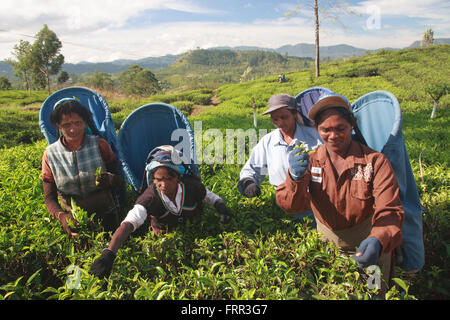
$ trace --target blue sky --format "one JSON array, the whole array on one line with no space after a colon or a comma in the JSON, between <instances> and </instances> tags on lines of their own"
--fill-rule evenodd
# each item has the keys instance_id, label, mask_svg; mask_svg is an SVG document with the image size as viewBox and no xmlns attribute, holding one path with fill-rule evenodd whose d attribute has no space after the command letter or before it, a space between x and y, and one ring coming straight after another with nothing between
<instances>
[{"instance_id":1,"label":"blue sky","mask_svg":"<svg viewBox=\"0 0 450 320\"><path fill-rule=\"evenodd\" d=\"M13 46L22 39L32 42L35 34L46 24L54 31L63 43L62 51L68 63L82 61L101 62L119 59L135 59L182 53L195 48L207 48L219 46L254 46L276 48L289 44L314 43L314 30L311 0L227 0L223 1L203 0L81 0L74 1L61 0L2 0L0 7L0 60L10 57ZM432 27L436 38L450 38L450 0L373 0L357 1L353 0L344 2L345 11L327 10L331 15L339 18L340 23L332 23L326 19L322 19L320 33L321 45L347 44L364 49L375 49L385 47L402 48L421 38L426 28ZM288 18L284 15L299 6L303 4L299 13ZM321 0L322 7L331 2L338 2Z\"/></svg>"}]
</instances>

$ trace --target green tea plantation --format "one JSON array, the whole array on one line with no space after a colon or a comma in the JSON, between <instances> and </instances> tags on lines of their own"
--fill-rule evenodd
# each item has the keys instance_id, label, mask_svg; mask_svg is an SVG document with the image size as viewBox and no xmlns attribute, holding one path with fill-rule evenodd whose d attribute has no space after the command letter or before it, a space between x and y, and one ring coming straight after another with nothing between
<instances>
[{"instance_id":1,"label":"green tea plantation","mask_svg":"<svg viewBox=\"0 0 450 320\"><path fill-rule=\"evenodd\" d=\"M185 107L186 115L198 106L209 105L214 97L219 103L188 119L192 124L201 122L202 151L212 143L203 133L209 129L217 129L225 135L227 129L253 129L252 97L254 98L258 116L258 129L273 130L269 117L262 115L270 96L277 93L297 94L310 87L322 86L344 95L352 102L362 95L375 90L391 91L398 99L403 111L403 133L422 203L426 264L420 272L411 275L397 268L393 281L386 295L381 297L370 287L370 275L359 269L352 259L340 255L335 246L321 242L318 233L304 224L297 223L275 205L274 191L266 179L263 185L261 197L249 199L242 197L236 188L242 163L200 164L200 173L205 185L224 199L234 215L231 223L222 225L215 209L207 208L197 224L187 224L164 236L157 237L150 233L134 233L119 251L110 278L102 281L89 274L89 267L112 237L87 217L78 229L79 237L71 240L46 211L40 177L42 155L47 144L38 128L38 109L46 97L46 93L0 91L0 299L11 300L44 299L104 299L233 300L336 299L340 300L401 299L450 299L450 244L448 144L449 138L450 95L440 98L436 118L430 119L433 100L425 93L425 87L435 80L449 81L450 46L442 45L422 49L387 51L322 65L322 77L315 79L312 68L286 73L287 82L279 84L276 76L213 88L174 94L159 95L145 100L107 98L117 130L130 111L151 101L159 101ZM128 185L128 208L132 207L136 196Z\"/></svg>"}]
</instances>

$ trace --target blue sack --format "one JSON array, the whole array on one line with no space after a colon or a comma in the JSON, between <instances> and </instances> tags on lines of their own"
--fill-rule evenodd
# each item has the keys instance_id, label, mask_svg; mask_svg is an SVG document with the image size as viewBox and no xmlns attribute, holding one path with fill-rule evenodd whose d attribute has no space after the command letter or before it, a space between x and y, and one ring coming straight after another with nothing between
<instances>
[{"instance_id":1,"label":"blue sack","mask_svg":"<svg viewBox=\"0 0 450 320\"><path fill-rule=\"evenodd\" d=\"M118 158L117 136L109 107L105 99L98 93L91 89L83 87L69 87L60 90L52 94L44 101L40 110L39 119L39 123L40 129L48 144L51 144L59 138L56 126L50 123L50 113L53 111L55 103L64 98L76 98L80 103L91 111L93 123L88 124L93 134L98 135L107 141Z\"/></svg>"},{"instance_id":2,"label":"blue sack","mask_svg":"<svg viewBox=\"0 0 450 320\"><path fill-rule=\"evenodd\" d=\"M313 126L313 121L307 117L310 110L317 101L321 95L326 94L335 93L328 88L322 87L313 87L308 89L307 89L298 94L295 98L298 104L298 111L302 117L305 125L308 126Z\"/></svg>"},{"instance_id":3,"label":"blue sack","mask_svg":"<svg viewBox=\"0 0 450 320\"><path fill-rule=\"evenodd\" d=\"M163 103L151 103L140 107L129 114L120 127L118 135L118 144L120 157L125 174L133 189L137 192L144 181L146 161L149 154L154 148L164 145L170 145L178 148L183 153L183 161L188 164L189 169L196 175L199 175L197 162L194 136L194 132L188 120L183 113L173 106ZM180 148L180 142L184 147Z\"/></svg>"},{"instance_id":4,"label":"blue sack","mask_svg":"<svg viewBox=\"0 0 450 320\"><path fill-rule=\"evenodd\" d=\"M399 184L400 196L405 214L405 218L402 230L403 243L401 246L402 260L399 266L406 271L418 271L423 267L425 259L422 226L422 207L411 167L402 132L402 116L400 106L395 96L389 92L383 91L375 91L367 94L356 100L352 105L353 112L357 120L357 124L369 147L386 155L392 166Z\"/></svg>"}]
</instances>

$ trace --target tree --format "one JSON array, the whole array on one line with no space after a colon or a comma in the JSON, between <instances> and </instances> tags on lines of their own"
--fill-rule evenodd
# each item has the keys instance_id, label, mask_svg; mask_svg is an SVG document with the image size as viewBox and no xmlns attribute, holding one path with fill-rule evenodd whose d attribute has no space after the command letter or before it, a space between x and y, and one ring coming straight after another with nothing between
<instances>
[{"instance_id":1,"label":"tree","mask_svg":"<svg viewBox=\"0 0 450 320\"><path fill-rule=\"evenodd\" d=\"M441 97L449 93L450 93L450 86L446 83L436 83L434 84L429 86L425 88L426 93L433 99L434 103L433 109L430 117L432 120L435 116L437 108L438 103Z\"/></svg>"},{"instance_id":2,"label":"tree","mask_svg":"<svg viewBox=\"0 0 450 320\"><path fill-rule=\"evenodd\" d=\"M64 61L64 56L60 52L62 45L60 41L54 32L48 28L48 27L45 23L44 26L36 35L36 40L32 46L31 51L31 55L33 70L35 74L35 79L41 82L44 77L48 90L48 94L50 94L50 75L54 75L58 74Z\"/></svg>"},{"instance_id":3,"label":"tree","mask_svg":"<svg viewBox=\"0 0 450 320\"><path fill-rule=\"evenodd\" d=\"M60 73L60 74L57 79L58 84L62 84L69 80L69 74L64 70L63 69Z\"/></svg>"},{"instance_id":4,"label":"tree","mask_svg":"<svg viewBox=\"0 0 450 320\"><path fill-rule=\"evenodd\" d=\"M31 44L27 41L20 40L19 45L15 45L12 54L17 60L10 59L6 59L6 62L10 64L13 69L15 76L16 76L24 81L27 90L31 91L32 71L31 48Z\"/></svg>"},{"instance_id":5,"label":"tree","mask_svg":"<svg viewBox=\"0 0 450 320\"><path fill-rule=\"evenodd\" d=\"M422 48L434 45L434 33L431 28L427 28L424 34L421 42L421 46Z\"/></svg>"},{"instance_id":6,"label":"tree","mask_svg":"<svg viewBox=\"0 0 450 320\"><path fill-rule=\"evenodd\" d=\"M328 21L332 23L338 23L345 27L339 19L337 14L340 12L355 14L355 12L349 8L351 7L346 1L340 0L333 1L323 0L324 1L314 0L312 4L310 0L299 1L301 2L305 2L304 6L308 7L312 9L314 13L315 35L315 75L317 79L320 75L319 48L319 30L321 18L319 17L324 17ZM300 13L303 6L299 4L294 10L289 12L285 14L286 18Z\"/></svg>"},{"instance_id":7,"label":"tree","mask_svg":"<svg viewBox=\"0 0 450 320\"><path fill-rule=\"evenodd\" d=\"M112 90L113 86L114 86L114 82L112 79L110 74L104 72L100 72L97 70L95 70L90 78L89 82L92 86L96 88L103 89Z\"/></svg>"},{"instance_id":8,"label":"tree","mask_svg":"<svg viewBox=\"0 0 450 320\"><path fill-rule=\"evenodd\" d=\"M148 96L153 94L157 92L160 88L158 81L155 76L150 70L142 68L138 65L131 65L128 70L123 71L120 75L119 79L121 83L122 91L126 94L133 94L141 96Z\"/></svg>"},{"instance_id":9,"label":"tree","mask_svg":"<svg viewBox=\"0 0 450 320\"><path fill-rule=\"evenodd\" d=\"M7 90L11 89L11 84L8 78L4 76L0 76L0 89L3 90Z\"/></svg>"}]
</instances>

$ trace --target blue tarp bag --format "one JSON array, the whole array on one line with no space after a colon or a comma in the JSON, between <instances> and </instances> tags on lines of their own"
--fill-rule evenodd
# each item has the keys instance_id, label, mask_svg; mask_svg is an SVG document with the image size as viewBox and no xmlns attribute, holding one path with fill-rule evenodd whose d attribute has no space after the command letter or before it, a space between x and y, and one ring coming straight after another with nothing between
<instances>
[{"instance_id":1,"label":"blue tarp bag","mask_svg":"<svg viewBox=\"0 0 450 320\"><path fill-rule=\"evenodd\" d=\"M86 107L91 111L93 123L88 124L93 134L98 135L107 141L110 145L114 153L119 157L117 145L117 136L109 107L105 99L98 93L91 89L83 87L69 87L60 90L52 94L44 101L40 110L39 119L39 123L40 129L48 144L52 144L59 138L56 126L50 123L50 114L53 110L55 103L64 98L75 98L79 100L82 105Z\"/></svg>"},{"instance_id":2,"label":"blue tarp bag","mask_svg":"<svg viewBox=\"0 0 450 320\"><path fill-rule=\"evenodd\" d=\"M120 157L125 175L133 188L137 192L140 188L144 180L146 162L149 154L154 148L164 145L170 145L176 147L183 155L183 161L195 175L199 175L197 162L194 136L194 132L188 120L183 113L173 106L163 103L151 103L140 107L129 114L120 127L118 135L118 145Z\"/></svg>"},{"instance_id":3,"label":"blue tarp bag","mask_svg":"<svg viewBox=\"0 0 450 320\"><path fill-rule=\"evenodd\" d=\"M327 94L334 93L330 89L323 87L314 87L307 89L298 94L295 98L298 104L297 108L299 112L303 119L305 126L313 126L313 121L307 117L309 111L312 107L323 94Z\"/></svg>"},{"instance_id":4,"label":"blue tarp bag","mask_svg":"<svg viewBox=\"0 0 450 320\"><path fill-rule=\"evenodd\" d=\"M358 126L369 147L384 154L390 161L399 184L400 196L405 214L405 218L402 230L403 243L401 246L402 259L399 263L400 267L406 271L418 271L423 267L425 259L423 238L422 221L422 207L411 167L402 132L402 118L401 109L398 101L392 93L385 91L375 91L367 94L356 100L352 105L353 112L357 120Z\"/></svg>"}]
</instances>

